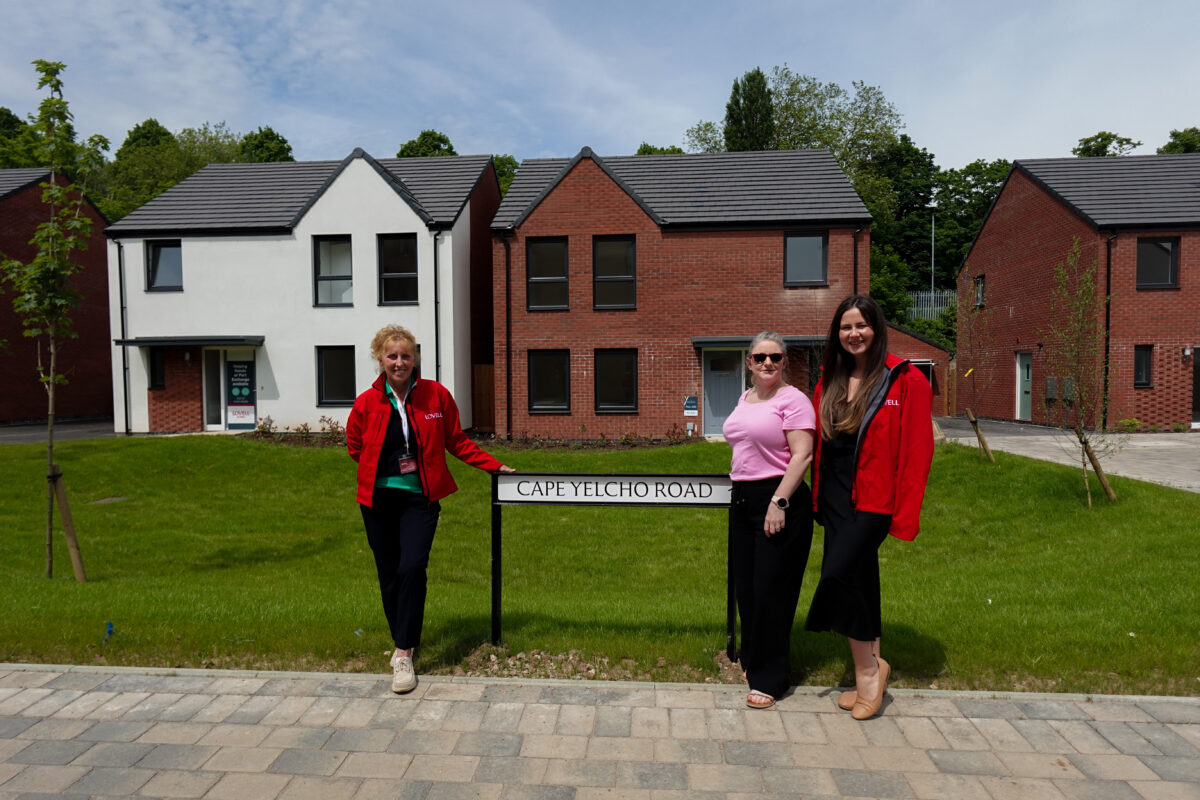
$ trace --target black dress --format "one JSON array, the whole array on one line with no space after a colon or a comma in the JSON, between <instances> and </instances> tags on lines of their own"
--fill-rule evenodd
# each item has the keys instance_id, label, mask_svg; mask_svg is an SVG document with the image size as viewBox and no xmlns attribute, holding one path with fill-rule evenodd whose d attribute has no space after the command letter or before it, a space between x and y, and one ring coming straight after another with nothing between
<instances>
[{"instance_id":1,"label":"black dress","mask_svg":"<svg viewBox=\"0 0 1200 800\"><path fill-rule=\"evenodd\" d=\"M818 492L819 517L824 527L824 549L820 579L804 627L811 631L833 631L856 640L871 641L881 636L881 606L879 577L878 548L886 538L891 520L890 515L853 509L851 489L854 471L855 433L840 433L836 438L822 443Z\"/></svg>"}]
</instances>

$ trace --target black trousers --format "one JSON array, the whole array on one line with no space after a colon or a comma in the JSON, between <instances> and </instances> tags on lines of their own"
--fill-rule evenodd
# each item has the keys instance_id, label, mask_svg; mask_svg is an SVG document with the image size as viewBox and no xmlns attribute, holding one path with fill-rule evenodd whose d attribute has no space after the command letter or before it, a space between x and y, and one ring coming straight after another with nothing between
<instances>
[{"instance_id":1,"label":"black trousers","mask_svg":"<svg viewBox=\"0 0 1200 800\"><path fill-rule=\"evenodd\" d=\"M425 496L402 490L377 487L373 492L373 507L360 506L367 537L375 559L383 607L395 646L401 650L416 647L420 642L426 596L428 562L440 511L440 503L428 501Z\"/></svg>"},{"instance_id":2,"label":"black trousers","mask_svg":"<svg viewBox=\"0 0 1200 800\"><path fill-rule=\"evenodd\" d=\"M730 518L733 542L732 553L736 596L741 626L741 665L746 672L750 688L778 698L790 688L790 656L791 634L803 577L810 551L813 532L810 489L802 482L793 494L786 512L784 529L768 537L763 530L766 511L780 478L772 478L764 481L734 481Z\"/></svg>"}]
</instances>

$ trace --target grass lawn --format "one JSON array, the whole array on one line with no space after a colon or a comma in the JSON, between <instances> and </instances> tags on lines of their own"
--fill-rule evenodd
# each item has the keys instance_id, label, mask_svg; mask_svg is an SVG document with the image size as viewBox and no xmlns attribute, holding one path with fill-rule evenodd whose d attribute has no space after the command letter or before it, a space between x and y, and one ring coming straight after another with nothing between
<instances>
[{"instance_id":1,"label":"grass lawn","mask_svg":"<svg viewBox=\"0 0 1200 800\"><path fill-rule=\"evenodd\" d=\"M61 532L55 535L55 579L44 579L44 445L0 446L0 661L384 672L390 648L369 552L353 496L353 465L342 449L287 447L231 436L74 440L56 445L90 582L76 585ZM1178 694L1200 694L1200 650L1195 603L1200 587L1195 555L1200 527L1200 495L1113 477L1119 503L1085 508L1078 470L999 453L997 465L979 463L973 449L951 444L937 448L920 537L912 544L889 539L882 548L884 651L894 666L897 686ZM726 520L717 510L559 507L504 508L504 656L574 651L608 677L701 680L718 678L717 654L724 646ZM417 667L423 672L452 672L490 652L490 536L489 477L450 460L461 490L446 500L432 558L425 630ZM492 450L517 469L553 472L725 472L730 452L724 444L698 443L678 447L624 450ZM839 636L803 632L802 623L819 571L822 541L817 531L793 638L793 682L828 686L848 678L849 655Z\"/></svg>"}]
</instances>

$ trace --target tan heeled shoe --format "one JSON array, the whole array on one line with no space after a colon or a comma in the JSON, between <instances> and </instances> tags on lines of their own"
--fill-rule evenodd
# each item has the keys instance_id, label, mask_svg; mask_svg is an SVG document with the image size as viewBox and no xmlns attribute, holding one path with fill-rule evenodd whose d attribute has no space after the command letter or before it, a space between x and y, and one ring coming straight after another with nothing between
<instances>
[{"instance_id":1,"label":"tan heeled shoe","mask_svg":"<svg viewBox=\"0 0 1200 800\"><path fill-rule=\"evenodd\" d=\"M837 699L837 704L839 708L849 711L852 710L857 701L857 689L849 689L842 692Z\"/></svg>"},{"instance_id":2,"label":"tan heeled shoe","mask_svg":"<svg viewBox=\"0 0 1200 800\"><path fill-rule=\"evenodd\" d=\"M852 717L857 720L865 720L874 716L880 711L887 688L887 682L890 675L890 665L882 657L877 657L878 665L878 692L873 700L865 700L858 696L851 712Z\"/></svg>"}]
</instances>

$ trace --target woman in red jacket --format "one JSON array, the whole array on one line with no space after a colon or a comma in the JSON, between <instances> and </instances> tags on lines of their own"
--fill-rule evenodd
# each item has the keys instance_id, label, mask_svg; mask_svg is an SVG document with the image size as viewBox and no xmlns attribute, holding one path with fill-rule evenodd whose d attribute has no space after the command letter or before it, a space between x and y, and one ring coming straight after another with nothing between
<instances>
[{"instance_id":1,"label":"woman in red jacket","mask_svg":"<svg viewBox=\"0 0 1200 800\"><path fill-rule=\"evenodd\" d=\"M847 637L855 666L856 688L841 694L837 704L861 721L880 711L891 666L880 656L881 614L878 549L889 534L910 541L918 534L920 511L933 452L930 383L915 367L887 352L887 323L879 306L867 296L853 295L842 302L834 314L824 352L821 377L814 396L818 423L812 472L814 509L824 529L825 542L820 581L815 591L805 628L814 631L832 630Z\"/></svg>"},{"instance_id":2,"label":"woman in red jacket","mask_svg":"<svg viewBox=\"0 0 1200 800\"><path fill-rule=\"evenodd\" d=\"M375 559L384 609L394 643L392 691L399 693L409 692L418 685L411 656L420 639L426 593L426 570L440 511L440 500L457 489L444 460L447 450L465 463L492 472L513 472L475 445L461 429L457 407L449 391L438 382L417 377L418 349L413 334L401 326L388 326L378 331L371 344L371 355L378 360L381 374L371 387L357 397L345 427L349 454L357 463L357 495L368 540Z\"/></svg>"}]
</instances>

